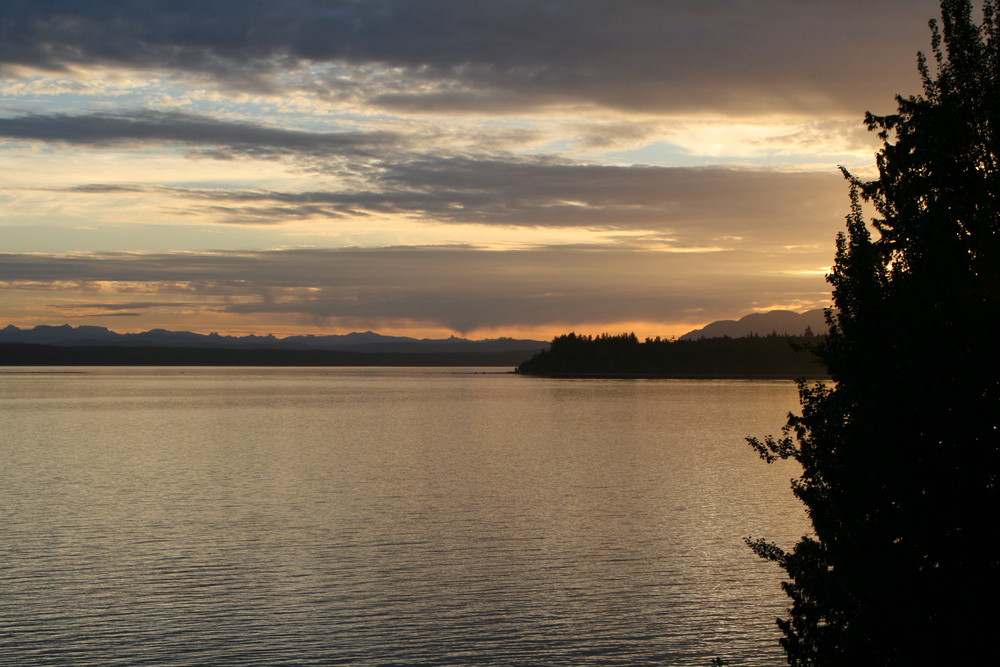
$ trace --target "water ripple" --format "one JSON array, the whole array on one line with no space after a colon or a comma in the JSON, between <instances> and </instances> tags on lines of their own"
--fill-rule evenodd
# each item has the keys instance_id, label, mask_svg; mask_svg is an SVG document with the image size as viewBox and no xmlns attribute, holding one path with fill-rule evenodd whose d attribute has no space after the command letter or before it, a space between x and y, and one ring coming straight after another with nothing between
<instances>
[{"instance_id":1,"label":"water ripple","mask_svg":"<svg viewBox=\"0 0 1000 667\"><path fill-rule=\"evenodd\" d=\"M563 383L505 376L404 371L254 370L98 370L73 376L4 375L0 405L5 426L0 457L0 663L15 665L708 665L716 655L741 666L782 663L772 619L784 608L776 570L755 558L740 541L749 534L792 539L806 528L801 512L786 493L789 468L760 466L741 437L773 429L795 402L794 386L782 383L604 382Z\"/></svg>"}]
</instances>

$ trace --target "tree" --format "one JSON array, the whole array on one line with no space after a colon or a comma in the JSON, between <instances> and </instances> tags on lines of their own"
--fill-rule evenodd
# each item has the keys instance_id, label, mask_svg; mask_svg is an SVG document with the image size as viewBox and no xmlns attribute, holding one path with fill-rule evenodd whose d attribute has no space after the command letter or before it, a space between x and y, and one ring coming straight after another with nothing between
<instances>
[{"instance_id":1,"label":"tree","mask_svg":"<svg viewBox=\"0 0 1000 667\"><path fill-rule=\"evenodd\" d=\"M876 156L878 179L866 183L843 170L850 183L851 208L845 233L838 235L831 282L834 308L827 313L831 333L816 350L835 384L799 384L801 414L790 416L781 438L748 439L766 461L792 457L803 469L792 490L805 505L814 530L788 551L764 540L747 540L760 556L780 563L790 578L783 586L791 601L788 619L778 619L790 665L964 665L985 663L984 641L996 633L1000 558L988 535L996 529L998 454L1000 439L1000 355L993 328L1000 319L1000 21L997 0L984 1L982 22L975 24L969 0L943 0L941 25L931 20L933 64L918 54L923 95L897 98L898 113L881 117L867 113L865 123L885 142ZM878 215L867 225L861 210L866 201Z\"/></svg>"}]
</instances>

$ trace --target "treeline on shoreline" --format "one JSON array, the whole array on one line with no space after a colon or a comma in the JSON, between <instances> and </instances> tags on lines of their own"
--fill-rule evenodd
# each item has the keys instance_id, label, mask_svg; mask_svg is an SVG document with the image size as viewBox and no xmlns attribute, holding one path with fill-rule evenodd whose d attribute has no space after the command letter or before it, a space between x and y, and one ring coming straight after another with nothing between
<instances>
[{"instance_id":1,"label":"treeline on shoreline","mask_svg":"<svg viewBox=\"0 0 1000 667\"><path fill-rule=\"evenodd\" d=\"M640 342L634 334L588 336L572 333L554 338L549 349L540 352L516 368L519 374L553 377L645 377L718 378L827 378L826 371L809 348L822 342L825 337L812 335L790 336L776 334L738 338L709 338L694 340L678 340L650 339Z\"/></svg>"},{"instance_id":2,"label":"treeline on shoreline","mask_svg":"<svg viewBox=\"0 0 1000 667\"><path fill-rule=\"evenodd\" d=\"M0 344L0 366L489 366L512 367L522 363L531 352L516 351L395 352L364 352L325 350L213 348L143 347L119 346L63 346L17 343Z\"/></svg>"}]
</instances>

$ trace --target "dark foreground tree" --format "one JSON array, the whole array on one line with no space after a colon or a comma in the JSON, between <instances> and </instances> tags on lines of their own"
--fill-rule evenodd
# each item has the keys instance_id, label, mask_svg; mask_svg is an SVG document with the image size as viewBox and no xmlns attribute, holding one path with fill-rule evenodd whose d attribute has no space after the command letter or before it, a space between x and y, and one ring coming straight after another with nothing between
<instances>
[{"instance_id":1,"label":"dark foreground tree","mask_svg":"<svg viewBox=\"0 0 1000 667\"><path fill-rule=\"evenodd\" d=\"M787 552L763 540L749 541L759 555L778 562L790 577L784 588L791 599L790 618L778 620L790 665L975 665L995 660L1000 550L996 545L998 449L1000 432L1000 343L995 331L1000 318L1000 34L997 0L986 0L978 26L968 0L944 0L940 25L931 21L933 62L918 56L924 95L898 99L898 113L886 116L867 115L866 122L885 141L877 157L878 179L864 183L849 175L853 203L845 234L839 235L831 282L835 309L828 316L832 330L819 352L835 384L800 386L801 415L791 415L783 437L749 440L765 459L794 458L803 472L792 488L805 505L815 532ZM869 228L862 216L861 202L871 202L878 216Z\"/></svg>"}]
</instances>

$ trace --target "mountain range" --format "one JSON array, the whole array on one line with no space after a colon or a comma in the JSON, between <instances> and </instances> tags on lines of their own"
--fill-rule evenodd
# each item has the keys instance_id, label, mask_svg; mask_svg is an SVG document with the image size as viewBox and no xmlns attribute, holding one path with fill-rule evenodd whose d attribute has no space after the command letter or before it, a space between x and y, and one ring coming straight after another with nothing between
<instances>
[{"instance_id":1,"label":"mountain range","mask_svg":"<svg viewBox=\"0 0 1000 667\"><path fill-rule=\"evenodd\" d=\"M302 335L279 338L272 335L263 336L251 335L239 337L213 333L207 334L159 329L138 333L117 333L104 327L92 326L73 327L69 325L54 326L42 325L29 329L19 329L11 324L0 330L0 343L38 344L65 347L153 347L164 348L310 350L412 353L536 351L547 347L548 343L539 341L504 338L475 341L456 337L441 339L421 339L380 335L370 331L336 335Z\"/></svg>"},{"instance_id":2,"label":"mountain range","mask_svg":"<svg viewBox=\"0 0 1000 667\"><path fill-rule=\"evenodd\" d=\"M359 352L430 353L467 352L536 352L549 346L548 342L526 339L502 338L482 340L471 340L452 336L444 339L422 339L383 335L370 331L336 335L299 335L284 337L248 335L243 337L156 329L138 333L118 333L101 326L72 326L66 324L58 326L42 325L23 330L11 324L0 330L0 343L14 343L71 347L156 347L160 348L316 350ZM808 330L819 335L827 330L823 309L800 313L782 310L750 314L737 320L719 320L680 336L680 340L727 337L734 338L775 333L782 335L801 335Z\"/></svg>"}]
</instances>

